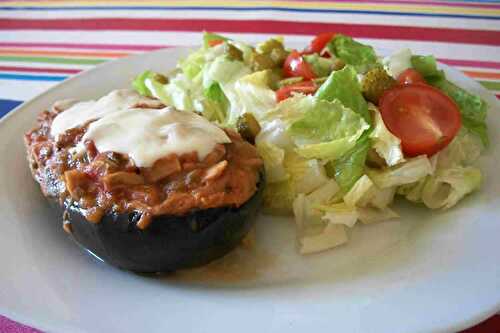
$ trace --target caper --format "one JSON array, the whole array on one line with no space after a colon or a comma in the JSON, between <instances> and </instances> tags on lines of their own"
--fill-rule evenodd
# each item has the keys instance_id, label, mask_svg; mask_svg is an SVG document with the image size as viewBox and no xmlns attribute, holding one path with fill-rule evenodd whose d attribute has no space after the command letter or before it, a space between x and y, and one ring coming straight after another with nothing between
<instances>
[{"instance_id":1,"label":"caper","mask_svg":"<svg viewBox=\"0 0 500 333\"><path fill-rule=\"evenodd\" d=\"M255 137L257 136L261 129L259 124L253 115L249 113L245 113L237 119L237 129L242 138L249 142L253 144L255 143Z\"/></svg>"},{"instance_id":2,"label":"caper","mask_svg":"<svg viewBox=\"0 0 500 333\"><path fill-rule=\"evenodd\" d=\"M251 66L254 71L260 71L268 69L275 67L275 64L271 58L267 55L260 54L256 53L252 53L250 60Z\"/></svg>"},{"instance_id":3,"label":"caper","mask_svg":"<svg viewBox=\"0 0 500 333\"><path fill-rule=\"evenodd\" d=\"M165 76L165 75L157 73L155 73L153 77L153 79L161 84L167 84L169 81L168 77Z\"/></svg>"},{"instance_id":4,"label":"caper","mask_svg":"<svg viewBox=\"0 0 500 333\"><path fill-rule=\"evenodd\" d=\"M233 45L229 43L227 43L227 51L228 57L232 60L242 61L243 59L243 55L242 51Z\"/></svg>"}]
</instances>

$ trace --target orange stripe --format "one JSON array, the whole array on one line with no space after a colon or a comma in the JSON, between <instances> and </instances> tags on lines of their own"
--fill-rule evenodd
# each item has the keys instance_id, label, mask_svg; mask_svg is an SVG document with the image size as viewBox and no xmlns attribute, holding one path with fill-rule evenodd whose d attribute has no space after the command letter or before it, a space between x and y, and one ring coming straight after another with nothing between
<instances>
[{"instance_id":1,"label":"orange stripe","mask_svg":"<svg viewBox=\"0 0 500 333\"><path fill-rule=\"evenodd\" d=\"M131 53L119 52L102 52L72 51L58 51L36 50L9 49L0 48L0 54L5 55L32 55L55 56L66 56L103 57L112 58L123 57L128 55Z\"/></svg>"},{"instance_id":2,"label":"orange stripe","mask_svg":"<svg viewBox=\"0 0 500 333\"><path fill-rule=\"evenodd\" d=\"M496 79L500 79L500 73L489 72L473 71L463 71L463 73L470 77L475 78L479 78Z\"/></svg>"}]
</instances>

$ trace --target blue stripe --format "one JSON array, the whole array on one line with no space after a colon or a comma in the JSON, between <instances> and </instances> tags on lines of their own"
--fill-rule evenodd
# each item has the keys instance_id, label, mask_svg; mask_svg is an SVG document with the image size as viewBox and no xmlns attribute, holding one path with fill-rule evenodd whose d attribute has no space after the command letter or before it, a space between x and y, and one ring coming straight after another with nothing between
<instances>
[{"instance_id":1,"label":"blue stripe","mask_svg":"<svg viewBox=\"0 0 500 333\"><path fill-rule=\"evenodd\" d=\"M55 76L39 75L35 75L13 74L6 74L0 73L0 79L14 80L18 80L39 81L60 81L64 80L67 76Z\"/></svg>"},{"instance_id":2,"label":"blue stripe","mask_svg":"<svg viewBox=\"0 0 500 333\"><path fill-rule=\"evenodd\" d=\"M21 101L11 100L0 99L0 118L7 114L8 112L12 110L20 104L22 103Z\"/></svg>"},{"instance_id":3,"label":"blue stripe","mask_svg":"<svg viewBox=\"0 0 500 333\"><path fill-rule=\"evenodd\" d=\"M84 11L89 10L95 11L100 10L106 11L109 10L191 10L226 11L269 11L292 12L328 13L353 14L368 14L391 15L411 16L430 17L472 18L477 19L500 20L500 16L469 15L436 13L410 13L383 11L368 11L348 10L326 9L285 8L273 7L240 7L236 8L226 7L196 7L192 6L174 7L148 6L127 6L105 7L94 6L86 7L81 7L77 6L73 7L37 7L26 6L22 7L0 7L0 10L13 11L29 10L42 11L73 11L80 10Z\"/></svg>"}]
</instances>

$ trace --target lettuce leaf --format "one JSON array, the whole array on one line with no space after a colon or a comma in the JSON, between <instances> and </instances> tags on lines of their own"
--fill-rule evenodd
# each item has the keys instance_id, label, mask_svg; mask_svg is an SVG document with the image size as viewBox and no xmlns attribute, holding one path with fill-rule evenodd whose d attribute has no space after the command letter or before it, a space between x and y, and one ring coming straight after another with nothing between
<instances>
[{"instance_id":1,"label":"lettuce leaf","mask_svg":"<svg viewBox=\"0 0 500 333\"><path fill-rule=\"evenodd\" d=\"M266 182L271 183L285 181L289 178L289 175L285 169L284 164L285 153L284 150L268 142L260 142L256 144L257 151L263 160L266 174Z\"/></svg>"},{"instance_id":2,"label":"lettuce leaf","mask_svg":"<svg viewBox=\"0 0 500 333\"><path fill-rule=\"evenodd\" d=\"M342 60L346 64L354 66L358 72L363 73L365 72L377 63L378 59L374 50L371 46L365 45L354 40L350 37L340 34L336 34L334 38L328 43L327 48L329 52Z\"/></svg>"},{"instance_id":3,"label":"lettuce leaf","mask_svg":"<svg viewBox=\"0 0 500 333\"><path fill-rule=\"evenodd\" d=\"M337 192L338 188L335 182L327 177L323 166L316 159L304 159L296 153L292 151L285 152L268 142L258 142L257 148L263 159L266 171L272 177L268 180L264 196L264 202L269 211L281 214L291 212L294 198L299 194L307 194L314 202L329 199L331 192ZM323 188L323 192L318 189ZM329 184L328 186L324 187L325 184Z\"/></svg>"},{"instance_id":4,"label":"lettuce leaf","mask_svg":"<svg viewBox=\"0 0 500 333\"><path fill-rule=\"evenodd\" d=\"M223 123L227 117L227 111L229 106L229 102L227 98L221 88L219 83L213 82L209 87L204 90L204 95L208 101L204 105L202 112L205 117L211 121L215 121L219 123Z\"/></svg>"},{"instance_id":5,"label":"lettuce leaf","mask_svg":"<svg viewBox=\"0 0 500 333\"><path fill-rule=\"evenodd\" d=\"M275 93L269 86L271 72L268 69L243 76L235 82L233 89L238 99L232 101L231 113L229 122L231 125L238 116L245 113L250 113L254 115L257 120L262 120L268 112L274 108L277 104L276 100Z\"/></svg>"},{"instance_id":6,"label":"lettuce leaf","mask_svg":"<svg viewBox=\"0 0 500 333\"><path fill-rule=\"evenodd\" d=\"M335 61L331 58L320 57L316 52L315 54L305 55L303 57L306 62L310 65L316 77L326 77L331 73L335 66Z\"/></svg>"},{"instance_id":7,"label":"lettuce leaf","mask_svg":"<svg viewBox=\"0 0 500 333\"><path fill-rule=\"evenodd\" d=\"M151 72L153 71L147 70L135 77L135 78L132 83L133 88L141 95L151 97L152 95L151 91L149 89L146 85L145 81L149 78L155 73Z\"/></svg>"},{"instance_id":8,"label":"lettuce leaf","mask_svg":"<svg viewBox=\"0 0 500 333\"><path fill-rule=\"evenodd\" d=\"M373 131L369 134L369 138L371 138L373 144L372 145L375 150L386 162L388 166L393 166L399 163L404 162L404 156L401 147L401 143L400 139L395 136L387 129L378 109L373 105L369 108L372 109L374 116L374 126Z\"/></svg>"},{"instance_id":9,"label":"lettuce leaf","mask_svg":"<svg viewBox=\"0 0 500 333\"><path fill-rule=\"evenodd\" d=\"M480 188L482 177L479 169L472 167L458 167L460 166L437 170L436 174L428 179L422 189L422 200L426 206L432 209L442 208L443 209L449 209L465 196L470 193Z\"/></svg>"},{"instance_id":10,"label":"lettuce leaf","mask_svg":"<svg viewBox=\"0 0 500 333\"><path fill-rule=\"evenodd\" d=\"M354 206L349 205L345 203L340 203L336 204L319 206L317 207L325 213L322 217L322 220L327 221L331 225L339 224L344 225L350 228L354 226L357 221L359 217L357 210Z\"/></svg>"},{"instance_id":11,"label":"lettuce leaf","mask_svg":"<svg viewBox=\"0 0 500 333\"><path fill-rule=\"evenodd\" d=\"M273 144L283 149L288 150L293 150L294 144L287 131L287 126L285 122L281 119L277 118L270 121L261 122L261 130L255 139L255 140L258 145L261 142L268 142Z\"/></svg>"},{"instance_id":12,"label":"lettuce leaf","mask_svg":"<svg viewBox=\"0 0 500 333\"><path fill-rule=\"evenodd\" d=\"M328 175L336 180L342 191L342 193L347 193L356 182L364 173L365 165L367 154L371 144L369 138L365 136L358 140L355 146L343 155L342 157L335 161L328 162L325 167Z\"/></svg>"},{"instance_id":13,"label":"lettuce leaf","mask_svg":"<svg viewBox=\"0 0 500 333\"><path fill-rule=\"evenodd\" d=\"M433 173L434 169L429 159L424 155L419 155L421 156L409 159L405 162L389 168L382 170L371 169L367 171L368 175L377 186L382 189L390 187L403 185L413 183Z\"/></svg>"},{"instance_id":14,"label":"lettuce leaf","mask_svg":"<svg viewBox=\"0 0 500 333\"><path fill-rule=\"evenodd\" d=\"M371 124L371 119L367 103L361 92L356 72L352 66L346 66L341 70L332 72L324 83L319 88L315 95L317 98L329 101L339 100L344 106L361 115L368 124Z\"/></svg>"},{"instance_id":15,"label":"lettuce leaf","mask_svg":"<svg viewBox=\"0 0 500 333\"><path fill-rule=\"evenodd\" d=\"M293 184L288 180L279 182L273 183L266 182L263 195L264 208L264 212L274 215L289 215L293 213L293 204L296 194L293 188Z\"/></svg>"},{"instance_id":16,"label":"lettuce leaf","mask_svg":"<svg viewBox=\"0 0 500 333\"><path fill-rule=\"evenodd\" d=\"M479 136L486 147L489 145L489 140L487 132L486 118L487 110L487 103L478 96L471 94L465 90L446 80L438 80L433 85L449 96L456 102L460 109L462 117L462 126Z\"/></svg>"},{"instance_id":17,"label":"lettuce leaf","mask_svg":"<svg viewBox=\"0 0 500 333\"><path fill-rule=\"evenodd\" d=\"M293 183L294 193L304 193L308 194L327 182L329 180L323 167L317 159L306 159L293 152L287 152L284 162L285 169L292 179L289 180Z\"/></svg>"},{"instance_id":18,"label":"lettuce leaf","mask_svg":"<svg viewBox=\"0 0 500 333\"><path fill-rule=\"evenodd\" d=\"M299 119L293 122L288 129L290 135L298 147L297 152L305 158L315 158L331 160L337 159L354 146L361 135L369 126L359 115L341 105L338 101L329 102L318 99L312 96L306 96L303 100L308 101L307 108L302 110L303 116Z\"/></svg>"},{"instance_id":19,"label":"lettuce leaf","mask_svg":"<svg viewBox=\"0 0 500 333\"><path fill-rule=\"evenodd\" d=\"M364 175L360 178L359 178L346 195L343 197L344 201L347 205L352 207L357 206L366 206L373 197L377 189L375 185L367 175Z\"/></svg>"},{"instance_id":20,"label":"lettuce leaf","mask_svg":"<svg viewBox=\"0 0 500 333\"><path fill-rule=\"evenodd\" d=\"M297 237L299 245L299 250L301 254L313 253L323 251L347 242L347 236L344 225L330 223L322 218L323 212L314 208L327 202L330 198L334 196L338 188L334 181L330 180L322 186L309 195L299 194L294 201L293 205L293 209L297 227Z\"/></svg>"},{"instance_id":21,"label":"lettuce leaf","mask_svg":"<svg viewBox=\"0 0 500 333\"><path fill-rule=\"evenodd\" d=\"M409 49L403 49L383 59L383 63L386 70L393 78L397 79L400 74L407 69L412 67L412 61L411 63L412 54Z\"/></svg>"},{"instance_id":22,"label":"lettuce leaf","mask_svg":"<svg viewBox=\"0 0 500 333\"><path fill-rule=\"evenodd\" d=\"M358 217L360 221L364 224L376 223L385 221L400 217L398 213L387 207L381 209L377 208L367 207L357 208Z\"/></svg>"}]
</instances>

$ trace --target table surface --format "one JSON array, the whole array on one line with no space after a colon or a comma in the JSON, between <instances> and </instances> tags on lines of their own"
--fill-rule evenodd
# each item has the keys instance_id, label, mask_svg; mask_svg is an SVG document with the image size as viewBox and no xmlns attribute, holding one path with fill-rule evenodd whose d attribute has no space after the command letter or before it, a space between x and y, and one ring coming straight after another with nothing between
<instances>
[{"instance_id":1,"label":"table surface","mask_svg":"<svg viewBox=\"0 0 500 333\"><path fill-rule=\"evenodd\" d=\"M168 47L196 45L200 43L202 30L212 31L249 42L261 41L271 36L280 35L290 42L306 44L314 34L326 31L345 33L378 48L393 50L407 47L420 54L433 54L442 62L458 68L500 97L500 1L397 0L387 1L367 0L349 1L345 0L295 1L122 1L118 0L98 1L0 1L0 118L22 102L30 99L68 77L103 62L133 54ZM14 322L0 315L0 332L40 332L35 329ZM500 332L500 316L495 316L484 323L467 331L468 333Z\"/></svg>"}]
</instances>

